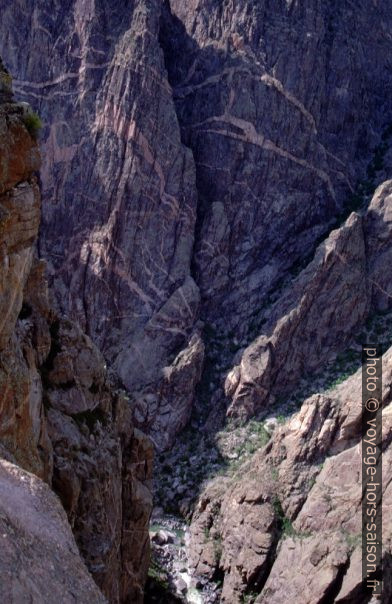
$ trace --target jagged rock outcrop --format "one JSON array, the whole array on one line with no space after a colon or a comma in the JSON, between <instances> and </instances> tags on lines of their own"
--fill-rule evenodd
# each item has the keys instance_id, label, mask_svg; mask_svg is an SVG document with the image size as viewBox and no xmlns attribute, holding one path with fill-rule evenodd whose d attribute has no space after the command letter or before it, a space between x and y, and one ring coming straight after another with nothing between
<instances>
[{"instance_id":1,"label":"jagged rock outcrop","mask_svg":"<svg viewBox=\"0 0 392 604\"><path fill-rule=\"evenodd\" d=\"M226 396L233 396L228 414L250 417L265 404L271 396L288 392L305 372L312 373L321 367L337 349L346 347L356 329L362 324L370 308L369 291L366 275L366 258L362 219L358 214L352 214L344 226L333 232L318 250L312 263L290 284L289 291L281 296L276 308L272 309L270 322L265 327L265 334L271 329L271 336L259 336L243 354L240 366L236 366L228 376L226 383Z\"/></svg>"},{"instance_id":2,"label":"jagged rock outcrop","mask_svg":"<svg viewBox=\"0 0 392 604\"><path fill-rule=\"evenodd\" d=\"M265 334L256 339L243 353L240 364L231 370L226 379L225 392L231 401L228 410L229 415L249 417L280 395L287 393L305 373L309 374L316 373L338 351L344 349L367 317L370 310L387 310L391 308L390 281L390 254L391 228L390 217L391 181L387 181L378 187L364 217L355 213L350 216L342 227L333 231L318 249L312 262L288 286L282 293L277 303L270 309L267 321L263 328Z\"/></svg>"},{"instance_id":3,"label":"jagged rock outcrop","mask_svg":"<svg viewBox=\"0 0 392 604\"><path fill-rule=\"evenodd\" d=\"M35 476L0 458L0 522L1 538L0 561L0 598L2 602L16 603L29 601L35 604L51 604L56 601L66 604L76 602L90 602L94 604L104 604L106 600L83 564L64 511L58 499L47 485Z\"/></svg>"},{"instance_id":4,"label":"jagged rock outcrop","mask_svg":"<svg viewBox=\"0 0 392 604\"><path fill-rule=\"evenodd\" d=\"M237 340L246 336L249 325L290 267L314 250L317 239L328 231L328 224L345 204L363 170L369 152L379 141L377 135L392 117L388 96L391 85L388 56L392 45L387 34L391 18L389 3L375 3L370 20L367 0L355 3L293 2L264 0L260 2L199 0L185 3L180 0L171 0L164 13L161 38L184 141L193 151L196 167L196 180L199 196L198 213L199 217L195 259L196 275L201 292L203 317L226 332L235 329Z\"/></svg>"},{"instance_id":5,"label":"jagged rock outcrop","mask_svg":"<svg viewBox=\"0 0 392 604\"><path fill-rule=\"evenodd\" d=\"M18 340L14 332L16 322L22 306L25 285L33 263L34 253L34 243L37 236L40 216L40 196L34 172L39 169L40 161L37 144L30 135L22 120L22 113L19 107L13 104L1 104L0 109L0 192L0 256L1 260L0 279L0 405L1 413L0 436L1 441L21 465L31 470L39 476L50 475L50 468L45 469L45 460L41 458L38 449L45 451L47 438L45 424L40 422L41 407L33 395L34 375L30 375Z\"/></svg>"},{"instance_id":6,"label":"jagged rock outcrop","mask_svg":"<svg viewBox=\"0 0 392 604\"><path fill-rule=\"evenodd\" d=\"M144 389L142 394L134 397L136 421L148 432L158 450L165 450L173 444L175 437L185 426L190 418L192 409L195 388L201 377L204 357L204 344L199 334L195 332L189 340L186 347L179 353L170 366L163 368L160 382L152 381L151 386Z\"/></svg>"},{"instance_id":7,"label":"jagged rock outcrop","mask_svg":"<svg viewBox=\"0 0 392 604\"><path fill-rule=\"evenodd\" d=\"M102 602L143 601L143 590L149 562L148 524L152 506L151 484L152 462L152 443L134 427L131 404L120 391L114 392L110 384L102 355L78 325L55 312L51 306L45 274L46 263L36 258L35 244L40 220L40 195L35 173L39 166L38 145L29 132L25 106L4 102L0 107L0 222L0 302L1 312L0 335L0 454L47 482L60 497L84 560L101 591L94 584L76 548L59 501L39 479L3 462L0 480L0 489L4 494L4 512L13 531L7 529L4 534L9 543L0 561L2 601L18 602L27 599L48 603L54 599ZM54 543L50 543L48 528L41 529L48 514ZM62 552L64 567L60 572L59 567ZM8 568L18 559L11 573Z\"/></svg>"},{"instance_id":8,"label":"jagged rock outcrop","mask_svg":"<svg viewBox=\"0 0 392 604\"><path fill-rule=\"evenodd\" d=\"M40 0L19 5L2 0L0 8L7 36L2 38L0 50L15 78L15 89L19 96L39 109L45 124L42 140L43 164L41 172L43 200L43 220L39 250L49 262L51 278L60 308L77 320L102 350L125 387L140 398L148 394L154 380L158 391L163 371L186 346L193 333L199 306L199 290L192 277L190 269L196 214L195 168L191 152L181 144L179 127L158 38L161 2L140 0L130 5L124 1L110 6L103 0L94 3L75 1L60 8L57 3ZM161 425L159 409L152 416L152 432L159 433ZM186 408L182 420L177 419L178 409L174 411L173 423L181 427L190 413ZM189 391L186 398L192 402L194 383L183 383ZM162 414L168 416L168 405L164 400Z\"/></svg>"},{"instance_id":9,"label":"jagged rock outcrop","mask_svg":"<svg viewBox=\"0 0 392 604\"><path fill-rule=\"evenodd\" d=\"M270 442L249 461L233 479L215 479L200 497L191 526L191 561L198 575L213 578L223 572L224 580L221 601L233 604L241 602L244 595L252 593L256 602L271 603L280 602L288 596L292 602L361 602L362 567L360 561L361 535L361 448L358 444L361 437L361 370L327 394L315 394L304 402L300 411L274 434ZM383 509L388 510L391 504L390 478L392 424L391 420L392 348L383 356ZM383 543L386 563L391 555L391 526L387 520L383 526ZM390 576L385 572L385 603L392 588Z\"/></svg>"},{"instance_id":10,"label":"jagged rock outcrop","mask_svg":"<svg viewBox=\"0 0 392 604\"><path fill-rule=\"evenodd\" d=\"M149 431L159 451L170 448L190 417L206 351L207 360L192 427L201 443L228 415L247 420L295 390L302 377L319 371L350 343L374 311L390 311L391 175L391 2L335 2L283 0L190 0L116 2L71 0L64 5L55 0L1 0L0 49L14 74L17 94L37 108L44 118L42 183L44 220L38 248L48 262L50 283L56 296L56 313L37 291L44 291L41 265L34 264L31 249L10 264L17 294L4 305L14 323L24 300L17 327L4 325L5 339L11 338L10 354L3 357L4 454L52 482L62 499L86 562L108 598L140 600L148 547L144 531L148 518L151 450L132 422ZM359 376L331 394L314 389L299 412L233 480L220 478L202 487L191 528L191 563L195 573L211 581L223 579L222 602L234 604L253 595L261 602L283 601L288 586L292 601L356 601L359 597L357 530L360 490L356 472L347 473L347 467L357 468L358 410L352 407L349 391L359 399ZM194 493L183 490L180 461L171 498L190 514ZM110 388L100 355L83 329L104 354L116 383L127 390L131 403ZM16 183L30 178L30 163L15 165ZM34 180L21 186L35 215ZM11 100L8 74L0 80L0 99ZM346 499L329 500L341 480L347 483ZM36 149L23 129L17 146L32 145L31 163ZM294 575L294 559L303 562L303 574ZM389 465L389 435L385 433L385 459ZM25 284L28 273L40 286ZM133 553L143 563L133 566ZM300 588L313 575L309 589ZM384 499L389 506L388 481ZM285 526L292 537L283 539ZM72 320L60 318L65 310Z\"/></svg>"}]
</instances>

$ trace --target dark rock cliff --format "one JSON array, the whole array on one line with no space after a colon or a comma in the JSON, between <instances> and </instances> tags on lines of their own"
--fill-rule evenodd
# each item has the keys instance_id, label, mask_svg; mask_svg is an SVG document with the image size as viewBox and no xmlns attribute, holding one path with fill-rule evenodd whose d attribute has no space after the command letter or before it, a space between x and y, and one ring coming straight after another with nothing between
<instances>
[{"instance_id":1,"label":"dark rock cliff","mask_svg":"<svg viewBox=\"0 0 392 604\"><path fill-rule=\"evenodd\" d=\"M328 231L329 224L344 206L358 179L364 177L363 168L372 146L378 143L381 130L392 116L388 96L391 89L389 50L390 3L378 3L369 17L369 2L286 2L218 2L202 0L189 3L173 0L164 12L161 37L184 143L192 149L195 161L198 196L198 234L194 259L197 281L201 290L204 317L224 329L234 328L239 339L245 335L250 321L290 268L314 250L315 242Z\"/></svg>"},{"instance_id":2,"label":"dark rock cliff","mask_svg":"<svg viewBox=\"0 0 392 604\"><path fill-rule=\"evenodd\" d=\"M25 149L23 161L1 161L4 216L10 216L10 202L30 209L33 223L15 263L7 262L4 277L14 288L4 298L4 342L12 338L12 358L21 358L22 376L7 400L24 400L34 384L33 412L21 411L12 431L4 421L4 444L22 466L49 480L60 495L88 567L109 599L140 598L148 548L145 538L135 546L141 565L133 566L133 531L147 524L149 505L150 448L133 424L149 432L159 453L156 477L159 503L192 518L188 556L191 570L204 589L205 602L280 602L287 591L294 603L358 602L360 587L358 532L360 491L357 473L344 470L357 467L358 416L345 413L359 393L360 376L351 377L363 338L378 338L385 352L392 343L389 327L392 307L391 258L392 21L392 1L224 0L136 0L111 3L101 0L0 1L0 53L12 74L17 97L30 103L43 117L41 169L42 219L38 248L47 263L54 308L45 301L42 264L33 263L31 244L37 231L39 189L31 173L37 169L36 147L26 133L12 134L1 157L15 157L12 145ZM390 457L390 356L386 353L385 422L386 467ZM4 72L0 84L0 100L10 101L10 76ZM343 386L324 393L335 367ZM347 500L337 499L334 478L347 484ZM112 393L98 348L119 391ZM389 524L386 531L385 560L390 556ZM105 484L117 501L110 511ZM120 390L125 390L132 403L133 418ZM295 560L301 560L302 571L294 576ZM94 541L98 521L103 540ZM122 479L112 470L121 465ZM302 588L312 573L308 592Z\"/></svg>"},{"instance_id":3,"label":"dark rock cliff","mask_svg":"<svg viewBox=\"0 0 392 604\"><path fill-rule=\"evenodd\" d=\"M178 421L180 428L187 420L194 379L189 381L183 403L168 391L162 399L159 384L150 392L162 368L176 362L178 354L189 347L189 339L197 334L196 321L200 299L199 290L192 277L190 269L196 217L197 194L192 153L182 143L171 88L167 80L162 49L159 44L160 1L117 2L113 5L102 0L93 3L76 1L68 3L28 2L16 8L14 3L1 2L3 32L1 50L15 76L15 89L20 97L29 101L40 113L45 124L42 140L43 164L41 172L43 203L43 218L40 241L40 252L49 262L51 278L60 308L77 320L102 350L126 388L134 393L139 408L140 424L149 428L158 444L162 446L162 416L173 416L173 420L166 421L166 427ZM202 364L202 344L192 349L196 366ZM26 31L28 53L23 52L20 35Z\"/></svg>"},{"instance_id":4,"label":"dark rock cliff","mask_svg":"<svg viewBox=\"0 0 392 604\"><path fill-rule=\"evenodd\" d=\"M127 601L141 602L149 561L148 525L152 503L151 491L152 445L145 436L134 427L130 403L123 394L114 391L109 382L102 355L80 327L57 313L51 307L45 275L45 262L37 259L35 247L40 219L40 194L36 175L40 162L37 144L29 129L31 110L22 104L3 102L0 106L0 309L0 454L11 463L1 462L1 515L8 546L0 553L1 601L20 602L33 598L33 602L76 601L111 602ZM60 497L84 561L103 593L95 586L80 557L59 501L39 479L49 484ZM8 102L12 99L11 78L2 70L0 79L6 89ZM17 532L14 539L11 527ZM25 472L11 464L18 464Z\"/></svg>"},{"instance_id":5,"label":"dark rock cliff","mask_svg":"<svg viewBox=\"0 0 392 604\"><path fill-rule=\"evenodd\" d=\"M15 91L40 111L46 125L41 139L44 159L42 171L43 216L39 250L47 260L59 305L81 324L104 353L123 385L132 392L138 407L138 422L151 432L159 448L165 448L174 438L161 439L171 425L181 429L188 419L199 369L190 381L184 377L183 396L179 402L170 383L164 386L165 396L161 397L161 374L199 332L199 316L219 335L245 346L264 331L265 310L301 264L306 262L339 217L358 201L358 182L367 180L366 167L390 119L390 4L376 2L369 17L368 4L305 2L165 2L121 2L109 7L105 1L59 4L36 1L18 5L2 0L2 53L15 77ZM194 365L202 365L202 344L194 350Z\"/></svg>"}]
</instances>

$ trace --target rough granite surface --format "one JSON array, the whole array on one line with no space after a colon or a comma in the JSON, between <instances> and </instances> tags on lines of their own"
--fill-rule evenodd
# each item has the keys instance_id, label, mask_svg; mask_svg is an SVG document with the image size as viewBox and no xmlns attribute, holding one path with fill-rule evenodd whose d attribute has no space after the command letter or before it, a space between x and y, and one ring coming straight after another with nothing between
<instances>
[{"instance_id":1,"label":"rough granite surface","mask_svg":"<svg viewBox=\"0 0 392 604\"><path fill-rule=\"evenodd\" d=\"M60 497L87 567L110 602L141 602L149 557L147 528L151 507L152 445L139 429L147 431L168 469L172 500L191 520L187 553L190 573L209 593L206 603L311 603L362 603L358 536L360 529L360 374L338 376L341 384L323 391L315 378L349 348L355 357L360 336L376 318L384 352L384 518L385 604L391 600L390 445L392 198L392 0L259 0L120 0L112 4L104 0L0 0L0 53L13 78L14 94L37 110L45 124L40 134L41 172L36 144L23 125L24 103L12 104L11 75L0 63L0 445L3 456L50 483ZM251 418L260 423L312 378L314 384L282 426L273 416L269 442L251 453L235 475L208 477L192 488L181 483L182 462L175 462L187 424L203 455L217 430L250 425ZM34 248L42 202L42 216L37 255ZM202 463L196 454L189 454L192 470ZM54 301L49 300L43 260ZM155 476L159 491L164 478Z\"/></svg>"},{"instance_id":2,"label":"rough granite surface","mask_svg":"<svg viewBox=\"0 0 392 604\"><path fill-rule=\"evenodd\" d=\"M46 263L36 257L36 243L40 218L40 195L36 173L40 165L37 143L26 128L23 105L7 102L0 105L0 152L1 162L0 185L0 456L20 467L1 462L0 489L5 545L0 556L0 600L6 602L66 602L143 601L143 589L149 563L148 524L152 506L151 480L153 451L150 440L134 427L131 403L122 392L112 390L102 355L80 326L52 310L45 275ZM69 523L56 496L50 492L49 485L58 494L67 514ZM72 528L80 554L71 533ZM101 590L95 586L91 574Z\"/></svg>"}]
</instances>

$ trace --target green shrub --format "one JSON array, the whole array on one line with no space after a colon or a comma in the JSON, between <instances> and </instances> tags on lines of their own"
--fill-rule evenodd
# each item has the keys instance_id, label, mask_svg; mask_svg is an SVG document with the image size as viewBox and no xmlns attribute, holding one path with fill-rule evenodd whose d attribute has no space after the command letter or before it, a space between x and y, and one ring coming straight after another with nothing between
<instances>
[{"instance_id":1,"label":"green shrub","mask_svg":"<svg viewBox=\"0 0 392 604\"><path fill-rule=\"evenodd\" d=\"M244 604L253 604L258 595L259 594L255 592L251 592L247 594L244 594L241 599L241 603Z\"/></svg>"},{"instance_id":2,"label":"green shrub","mask_svg":"<svg viewBox=\"0 0 392 604\"><path fill-rule=\"evenodd\" d=\"M294 527L291 520L286 516L283 510L281 502L277 496L275 496L272 502L272 504L277 522L282 533L283 538L288 537L293 537L291 538L300 537L304 537L308 535L302 534L297 532Z\"/></svg>"},{"instance_id":3,"label":"green shrub","mask_svg":"<svg viewBox=\"0 0 392 604\"><path fill-rule=\"evenodd\" d=\"M42 123L41 119L37 113L34 112L26 114L23 118L23 121L25 126L30 134L34 139L37 139L39 132L42 127Z\"/></svg>"},{"instance_id":4,"label":"green shrub","mask_svg":"<svg viewBox=\"0 0 392 604\"><path fill-rule=\"evenodd\" d=\"M152 559L150 563L150 566L148 570L148 578L154 583L159 586L161 590L166 591L169 589L168 575L165 569L161 565L159 561Z\"/></svg>"}]
</instances>

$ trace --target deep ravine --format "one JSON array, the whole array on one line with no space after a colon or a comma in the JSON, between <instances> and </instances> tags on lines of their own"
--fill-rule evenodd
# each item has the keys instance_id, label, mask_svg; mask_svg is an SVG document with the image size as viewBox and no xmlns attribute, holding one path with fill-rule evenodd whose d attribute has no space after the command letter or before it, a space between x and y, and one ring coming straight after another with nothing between
<instances>
[{"instance_id":1,"label":"deep ravine","mask_svg":"<svg viewBox=\"0 0 392 604\"><path fill-rule=\"evenodd\" d=\"M392 0L370 1L219 0L67 0L0 0L0 157L0 493L0 512L9 548L0 559L0 600L8 601L15 582L20 600L27 600L35 589L39 603L49 604L76 589L77 602L225 604L312 604L365 602L361 572L360 396L360 356L363 343L381 347L384 376L383 403L384 505L390 507L392 336L392 149ZM35 508L39 528L49 513L70 572L44 562L54 555L46 535L42 549L29 510ZM382 555L386 571L383 602L391 601L391 526L386 513Z\"/></svg>"}]
</instances>

